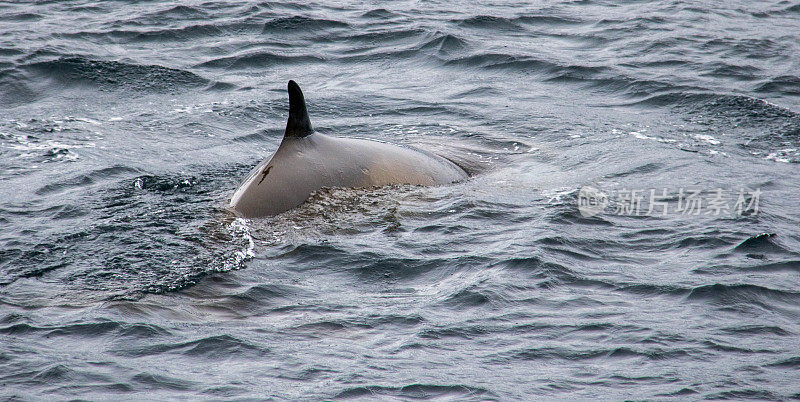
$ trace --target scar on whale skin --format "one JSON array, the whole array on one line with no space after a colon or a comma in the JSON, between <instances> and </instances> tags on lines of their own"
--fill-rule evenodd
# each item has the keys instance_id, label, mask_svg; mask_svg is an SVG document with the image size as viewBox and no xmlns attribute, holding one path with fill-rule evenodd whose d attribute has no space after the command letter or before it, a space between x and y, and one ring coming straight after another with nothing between
<instances>
[{"instance_id":1,"label":"scar on whale skin","mask_svg":"<svg viewBox=\"0 0 800 402\"><path fill-rule=\"evenodd\" d=\"M259 186L264 180L269 173L273 166L269 166L263 171L262 176L258 184Z\"/></svg>"}]
</instances>

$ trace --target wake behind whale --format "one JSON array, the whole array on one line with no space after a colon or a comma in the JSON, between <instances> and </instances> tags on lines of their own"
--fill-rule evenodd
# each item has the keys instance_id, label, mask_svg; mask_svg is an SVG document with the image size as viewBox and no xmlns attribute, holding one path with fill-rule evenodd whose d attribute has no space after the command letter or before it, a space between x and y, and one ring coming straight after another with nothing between
<instances>
[{"instance_id":1,"label":"wake behind whale","mask_svg":"<svg viewBox=\"0 0 800 402\"><path fill-rule=\"evenodd\" d=\"M399 184L422 185L428 186L449 184L466 179L468 175L463 169L444 157L415 148L370 140L334 137L314 132L308 114L303 94L298 84L290 80L288 84L289 102L289 115L283 140L273 156L260 164L250 173L234 194L230 202L230 209L239 216L250 218L274 215L284 212L301 204L314 192L325 187L363 187Z\"/></svg>"}]
</instances>

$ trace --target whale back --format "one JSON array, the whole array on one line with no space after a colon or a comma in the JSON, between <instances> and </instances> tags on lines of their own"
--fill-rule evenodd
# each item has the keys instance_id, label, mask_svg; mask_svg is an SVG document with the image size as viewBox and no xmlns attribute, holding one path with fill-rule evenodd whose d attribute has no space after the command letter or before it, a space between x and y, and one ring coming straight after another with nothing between
<instances>
[{"instance_id":1,"label":"whale back","mask_svg":"<svg viewBox=\"0 0 800 402\"><path fill-rule=\"evenodd\" d=\"M419 149L371 140L333 137L313 132L302 93L294 81L289 81L290 110L284 137L274 156L255 167L231 198L230 208L239 216L252 217L275 215L300 205L314 192L325 187L364 187L397 184L423 185L427 186L453 183L467 178L466 172L452 162L440 156Z\"/></svg>"}]
</instances>

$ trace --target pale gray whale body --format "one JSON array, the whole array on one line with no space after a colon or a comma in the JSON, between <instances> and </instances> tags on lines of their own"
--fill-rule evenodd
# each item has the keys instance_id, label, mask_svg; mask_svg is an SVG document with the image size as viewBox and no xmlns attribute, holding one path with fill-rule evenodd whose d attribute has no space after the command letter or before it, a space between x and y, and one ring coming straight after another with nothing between
<instances>
[{"instance_id":1,"label":"pale gray whale body","mask_svg":"<svg viewBox=\"0 0 800 402\"><path fill-rule=\"evenodd\" d=\"M363 139L341 138L315 133L312 128L301 89L294 81L289 81L288 86L290 108L285 134L279 147L272 157L258 165L247 177L231 198L230 207L236 215L249 218L276 215L302 204L313 192L325 187L364 187L397 184L423 185L427 186L449 184L466 179L468 175L464 170L446 158L416 148Z\"/></svg>"}]
</instances>

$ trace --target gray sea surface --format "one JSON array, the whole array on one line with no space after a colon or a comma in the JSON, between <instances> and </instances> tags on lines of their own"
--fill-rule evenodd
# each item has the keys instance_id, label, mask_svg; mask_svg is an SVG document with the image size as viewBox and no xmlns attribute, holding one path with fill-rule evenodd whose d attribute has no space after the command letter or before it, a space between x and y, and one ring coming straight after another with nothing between
<instances>
[{"instance_id":1,"label":"gray sea surface","mask_svg":"<svg viewBox=\"0 0 800 402\"><path fill-rule=\"evenodd\" d=\"M0 399L182 399L400 400L658 399L800 399L800 177L800 4L796 1L443 1L275 2L155 1L0 1ZM295 210L267 219L238 220L226 209L228 199L249 170L277 149L287 117L286 83L291 78L303 86L313 126L321 133L419 146L458 161L473 174L469 180L449 186L324 189ZM581 208L589 187L607 196L598 211Z\"/></svg>"}]
</instances>

